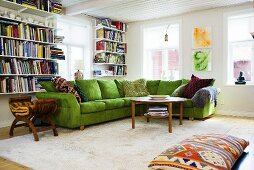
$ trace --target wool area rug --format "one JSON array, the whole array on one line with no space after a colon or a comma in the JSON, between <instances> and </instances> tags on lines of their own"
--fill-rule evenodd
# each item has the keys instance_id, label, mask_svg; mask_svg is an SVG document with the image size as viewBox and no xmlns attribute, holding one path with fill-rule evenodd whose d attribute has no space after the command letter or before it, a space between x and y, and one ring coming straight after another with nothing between
<instances>
[{"instance_id":1,"label":"wool area rug","mask_svg":"<svg viewBox=\"0 0 254 170\"><path fill-rule=\"evenodd\" d=\"M130 118L89 126L83 131L76 129L72 130L63 128L58 128L59 136L54 137L52 131L42 132L39 133L40 142L34 142L32 134L15 137L15 130L14 137L0 141L0 156L24 165L33 169L40 170L99 170L146 170L149 162L162 151L188 137L198 134L217 133L228 134L248 139L252 145L254 134L253 129L254 125L254 121L250 119L216 116L205 121L193 120L195 121L184 120L183 125L179 125L179 119L173 119L173 133L168 133L168 125L166 119L152 119L148 124L145 118L136 117L136 128L131 130L131 120Z\"/></svg>"}]
</instances>

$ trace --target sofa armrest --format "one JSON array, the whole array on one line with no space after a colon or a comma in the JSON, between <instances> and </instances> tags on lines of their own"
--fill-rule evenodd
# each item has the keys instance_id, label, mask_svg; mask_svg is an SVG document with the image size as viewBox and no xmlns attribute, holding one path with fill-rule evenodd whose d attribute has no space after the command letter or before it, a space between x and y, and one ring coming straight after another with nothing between
<instances>
[{"instance_id":1,"label":"sofa armrest","mask_svg":"<svg viewBox=\"0 0 254 170\"><path fill-rule=\"evenodd\" d=\"M206 104L206 103L210 102L210 103L214 102L215 106L217 105L217 101L218 89L216 87L208 86L209 87L205 87L198 90L192 98L193 106L199 108L203 108Z\"/></svg>"},{"instance_id":2,"label":"sofa armrest","mask_svg":"<svg viewBox=\"0 0 254 170\"><path fill-rule=\"evenodd\" d=\"M36 97L39 99L46 99L50 98L58 100L57 101L57 111L52 116L54 122L58 125L67 127L71 128L75 128L80 126L80 115L81 117L80 110L80 106L76 99L74 95L69 93L49 92L43 92L39 93L36 93Z\"/></svg>"}]
</instances>

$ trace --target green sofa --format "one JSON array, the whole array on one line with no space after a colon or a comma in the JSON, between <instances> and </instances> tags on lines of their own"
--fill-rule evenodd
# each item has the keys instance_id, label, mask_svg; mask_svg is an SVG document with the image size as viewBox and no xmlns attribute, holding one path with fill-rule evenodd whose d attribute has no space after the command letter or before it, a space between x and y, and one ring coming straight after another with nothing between
<instances>
[{"instance_id":1,"label":"green sofa","mask_svg":"<svg viewBox=\"0 0 254 170\"><path fill-rule=\"evenodd\" d=\"M56 125L69 128L75 128L79 127L82 129L87 125L89 125L108 121L131 116L131 97L125 97L124 91L122 86L121 81L115 80L100 80L92 79L88 80L79 80L75 82L88 99L88 102L78 103L74 95L69 93L61 93L56 91L53 86L52 82L44 82L43 86L48 92L42 92L36 93L36 98L41 99L52 98L57 100L58 108L56 112L52 117ZM146 88L151 95L161 94L159 95L171 95L175 89L184 83L188 82L184 80L171 81L153 80L148 80L146 83ZM193 118L204 118L214 113L215 109L214 107L214 103L207 101L204 108L194 108L192 102L189 98L184 104L184 117L188 117L193 116ZM145 106L141 105L136 109L137 113L145 113ZM177 106L173 105L173 113L178 113L179 110Z\"/></svg>"}]
</instances>

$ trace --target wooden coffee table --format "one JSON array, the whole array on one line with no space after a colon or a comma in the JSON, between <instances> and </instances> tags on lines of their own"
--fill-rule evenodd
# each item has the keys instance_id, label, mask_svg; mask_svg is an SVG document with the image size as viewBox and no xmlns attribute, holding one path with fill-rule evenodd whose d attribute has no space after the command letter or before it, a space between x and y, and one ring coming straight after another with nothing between
<instances>
[{"instance_id":1,"label":"wooden coffee table","mask_svg":"<svg viewBox=\"0 0 254 170\"><path fill-rule=\"evenodd\" d=\"M179 124L182 125L183 111L183 102L187 100L185 98L175 97L171 97L164 99L155 100L150 98L151 97L136 97L131 99L132 103L132 129L135 129L135 108L137 104L162 104L167 106L168 114L168 129L169 133L172 133L172 103L180 103L180 111L179 120ZM149 118L153 118L153 116L149 116ZM157 118L159 117L154 117Z\"/></svg>"}]
</instances>

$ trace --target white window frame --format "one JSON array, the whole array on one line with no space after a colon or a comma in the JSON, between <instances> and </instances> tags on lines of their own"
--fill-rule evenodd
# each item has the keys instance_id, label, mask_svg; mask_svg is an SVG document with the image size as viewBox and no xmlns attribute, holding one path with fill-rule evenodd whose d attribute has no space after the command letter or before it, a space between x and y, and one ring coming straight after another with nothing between
<instances>
[{"instance_id":1,"label":"white window frame","mask_svg":"<svg viewBox=\"0 0 254 170\"><path fill-rule=\"evenodd\" d=\"M223 30L224 36L223 41L224 43L223 48L226 50L223 50L223 63L225 63L226 67L224 68L224 72L225 74L223 75L224 85L227 86L235 86L235 81L231 78L230 77L233 73L233 66L232 64L233 60L231 56L230 58L230 50L229 48L231 47L228 40L228 19L231 17L239 15L243 15L253 13L254 16L254 12L252 8L248 9L225 13L223 19ZM254 84L254 75L251 82L247 83L247 85L249 85L253 86ZM251 73L253 76L254 68L254 58L252 61L252 73ZM242 87L244 87L243 85Z\"/></svg>"},{"instance_id":2,"label":"white window frame","mask_svg":"<svg viewBox=\"0 0 254 170\"><path fill-rule=\"evenodd\" d=\"M179 48L173 47L166 48L169 50L174 49L178 50L179 60L179 78L181 79L183 75L183 65L182 48L182 21L180 20L165 20L167 21L162 21L153 23L145 24L145 25L141 27L142 37L141 35L142 43L142 52L141 56L142 63L141 67L142 71L142 77L145 77L147 69L144 65L146 58L146 53L144 45L144 39L145 29L151 28L154 27L158 27L168 25L178 24L179 26ZM165 28L165 32L166 34L166 30ZM164 41L163 38L162 41ZM160 50L159 48L158 50Z\"/></svg>"}]
</instances>

